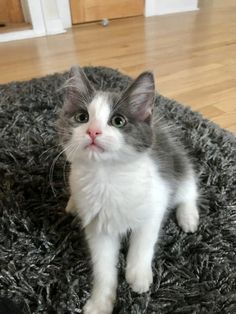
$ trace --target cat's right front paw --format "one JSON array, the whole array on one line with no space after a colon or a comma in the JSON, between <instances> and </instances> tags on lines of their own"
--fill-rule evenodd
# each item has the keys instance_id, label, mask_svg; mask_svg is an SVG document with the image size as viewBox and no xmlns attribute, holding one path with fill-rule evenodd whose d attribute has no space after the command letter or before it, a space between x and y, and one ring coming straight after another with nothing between
<instances>
[{"instance_id":1,"label":"cat's right front paw","mask_svg":"<svg viewBox=\"0 0 236 314\"><path fill-rule=\"evenodd\" d=\"M84 307L84 314L111 314L113 310L113 302L109 301L111 300L103 301L91 298L86 302L86 303Z\"/></svg>"}]
</instances>

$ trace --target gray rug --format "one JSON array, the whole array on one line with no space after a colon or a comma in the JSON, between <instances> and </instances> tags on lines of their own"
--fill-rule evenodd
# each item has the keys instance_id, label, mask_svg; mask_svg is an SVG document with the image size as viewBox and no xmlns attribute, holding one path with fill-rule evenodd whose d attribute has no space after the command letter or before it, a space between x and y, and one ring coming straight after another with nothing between
<instances>
[{"instance_id":1,"label":"gray rug","mask_svg":"<svg viewBox=\"0 0 236 314\"><path fill-rule=\"evenodd\" d=\"M63 91L59 89L67 76L66 72L26 82L17 82L0 86L0 260L0 296L5 296L19 303L26 313L80 313L91 288L91 267L84 237L77 221L63 212L68 196L66 177L68 168L63 155L53 162L60 151L54 126L57 110L62 105ZM137 313L184 313L236 313L236 171L235 167L236 143L234 136L176 102L158 95L156 101L160 113L171 125L175 125L194 162L199 181L202 198L200 206L201 212L201 222L198 232L192 235L185 235L177 225L173 213L163 227L163 232L153 264L154 276L154 283L148 293L139 295L132 292L124 279L125 257L128 243L124 241L119 262L119 280L118 297L114 312L122 314ZM99 67L85 69L89 78L96 88L112 90L123 90L131 80L129 78L112 69Z\"/></svg>"}]
</instances>

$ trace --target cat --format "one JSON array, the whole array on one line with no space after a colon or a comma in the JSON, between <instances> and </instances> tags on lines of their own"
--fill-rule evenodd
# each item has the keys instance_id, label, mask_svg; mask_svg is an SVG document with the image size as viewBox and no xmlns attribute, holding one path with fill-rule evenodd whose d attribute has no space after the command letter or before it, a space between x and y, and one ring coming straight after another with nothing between
<instances>
[{"instance_id":1,"label":"cat","mask_svg":"<svg viewBox=\"0 0 236 314\"><path fill-rule=\"evenodd\" d=\"M184 149L168 134L168 130L162 126L158 118L157 110L154 105L155 93L154 75L150 72L145 72L138 76L125 91L118 93L96 91L81 68L73 67L70 72L64 104L58 119L58 130L62 146L71 167L69 181L71 195L66 208L66 212L78 215L81 219L91 253L94 279L92 293L84 308L84 314L111 314L116 296L117 282L117 271L116 266L118 258L121 237L131 230L129 251L127 256L126 279L135 292L142 293L147 292L153 280L152 271L152 261L155 247L163 218L169 207L177 207L176 215L179 226L186 232L196 232L199 222L199 215L197 205L198 193L195 173Z\"/></svg>"}]
</instances>

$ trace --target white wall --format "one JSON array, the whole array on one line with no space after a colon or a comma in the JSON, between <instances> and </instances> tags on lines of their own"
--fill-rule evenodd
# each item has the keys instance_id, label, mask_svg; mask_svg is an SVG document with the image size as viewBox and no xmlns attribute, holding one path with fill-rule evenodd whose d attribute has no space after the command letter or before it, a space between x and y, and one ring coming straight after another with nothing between
<instances>
[{"instance_id":1,"label":"white wall","mask_svg":"<svg viewBox=\"0 0 236 314\"><path fill-rule=\"evenodd\" d=\"M180 12L197 10L198 8L198 1L196 0L146 0L145 3L145 16L161 15L166 14Z\"/></svg>"}]
</instances>

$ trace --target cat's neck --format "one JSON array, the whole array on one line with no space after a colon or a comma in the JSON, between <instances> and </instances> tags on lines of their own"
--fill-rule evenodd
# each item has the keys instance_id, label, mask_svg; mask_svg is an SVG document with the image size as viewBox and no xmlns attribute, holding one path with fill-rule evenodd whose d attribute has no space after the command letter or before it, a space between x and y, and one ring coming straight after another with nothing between
<instances>
[{"instance_id":1,"label":"cat's neck","mask_svg":"<svg viewBox=\"0 0 236 314\"><path fill-rule=\"evenodd\" d=\"M128 167L129 169L130 165L137 167L139 167L143 165L146 161L150 159L150 155L148 151L144 153L136 153L136 155L132 156L128 156L127 155L125 159L120 158L108 159L109 160L103 159L97 159L79 158L71 163L71 168L84 168L88 170L89 172L89 169L93 170L93 171L97 169L103 169L108 171L112 171L112 169L123 169L127 167Z\"/></svg>"}]
</instances>

